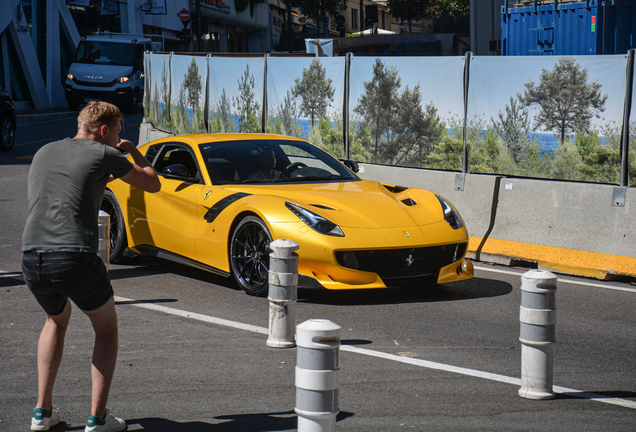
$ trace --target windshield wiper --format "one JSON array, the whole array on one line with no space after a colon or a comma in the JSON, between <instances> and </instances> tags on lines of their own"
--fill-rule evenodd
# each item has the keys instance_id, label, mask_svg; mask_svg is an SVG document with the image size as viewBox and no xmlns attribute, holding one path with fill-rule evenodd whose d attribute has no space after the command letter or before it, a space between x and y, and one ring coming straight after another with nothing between
<instances>
[{"instance_id":1,"label":"windshield wiper","mask_svg":"<svg viewBox=\"0 0 636 432\"><path fill-rule=\"evenodd\" d=\"M299 176L300 177L284 178L273 180L276 182L292 182L301 181L299 182L306 181L329 180L334 180L335 178L334 177L312 176L307 176L303 177Z\"/></svg>"}]
</instances>

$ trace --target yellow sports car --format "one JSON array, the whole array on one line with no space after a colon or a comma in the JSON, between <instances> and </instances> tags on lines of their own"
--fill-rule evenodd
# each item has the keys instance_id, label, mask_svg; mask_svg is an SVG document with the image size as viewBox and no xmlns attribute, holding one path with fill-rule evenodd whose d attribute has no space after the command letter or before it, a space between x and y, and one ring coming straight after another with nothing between
<instances>
[{"instance_id":1,"label":"yellow sports car","mask_svg":"<svg viewBox=\"0 0 636 432\"><path fill-rule=\"evenodd\" d=\"M232 275L243 290L252 295L265 295L268 288L269 244L273 239L288 238L299 244L299 288L352 289L383 288L388 286L433 284L467 279L473 276L473 265L465 256L468 242L468 233L458 212L445 198L423 189L399 187L361 179L356 175L359 166L353 161L340 161L307 142L296 138L267 134L204 134L167 137L149 143L139 148L160 174L162 190L155 194L146 193L119 180L112 181L105 192L102 208L111 215L111 262L132 254L150 255L173 260L228 277Z\"/></svg>"}]
</instances>

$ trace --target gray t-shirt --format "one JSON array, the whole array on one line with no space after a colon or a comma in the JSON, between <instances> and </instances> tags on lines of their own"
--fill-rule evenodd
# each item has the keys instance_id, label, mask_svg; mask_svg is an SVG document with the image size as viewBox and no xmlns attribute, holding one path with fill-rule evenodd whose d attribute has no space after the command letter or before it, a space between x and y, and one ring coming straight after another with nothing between
<instances>
[{"instance_id":1,"label":"gray t-shirt","mask_svg":"<svg viewBox=\"0 0 636 432\"><path fill-rule=\"evenodd\" d=\"M110 146L91 140L66 138L46 145L37 152L33 159L28 178L28 198L29 214L23 234L22 243L22 251L41 251L98 252L98 215L106 185L111 174L116 178L126 175L133 166L122 152Z\"/></svg>"}]
</instances>

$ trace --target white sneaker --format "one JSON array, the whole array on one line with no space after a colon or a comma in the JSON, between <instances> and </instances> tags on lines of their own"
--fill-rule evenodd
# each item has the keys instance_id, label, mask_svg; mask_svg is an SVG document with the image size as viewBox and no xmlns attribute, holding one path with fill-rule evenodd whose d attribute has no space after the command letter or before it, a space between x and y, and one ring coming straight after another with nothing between
<instances>
[{"instance_id":1,"label":"white sneaker","mask_svg":"<svg viewBox=\"0 0 636 432\"><path fill-rule=\"evenodd\" d=\"M126 424L124 420L116 417L112 416L109 410L106 410L106 414L104 418L100 419L97 417L92 415L88 418L85 429L85 432L118 432L122 431L126 428Z\"/></svg>"},{"instance_id":2,"label":"white sneaker","mask_svg":"<svg viewBox=\"0 0 636 432\"><path fill-rule=\"evenodd\" d=\"M59 415L56 409L52 409L51 411L47 411L43 408L36 408L33 412L31 426L31 430L36 431L48 431L52 427L59 423Z\"/></svg>"}]
</instances>

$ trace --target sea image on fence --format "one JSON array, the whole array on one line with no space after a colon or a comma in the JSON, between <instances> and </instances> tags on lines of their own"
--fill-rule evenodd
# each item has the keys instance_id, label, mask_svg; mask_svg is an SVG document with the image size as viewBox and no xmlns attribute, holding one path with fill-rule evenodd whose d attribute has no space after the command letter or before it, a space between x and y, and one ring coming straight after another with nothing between
<instances>
[{"instance_id":1,"label":"sea image on fence","mask_svg":"<svg viewBox=\"0 0 636 432\"><path fill-rule=\"evenodd\" d=\"M335 156L340 158L344 157L344 134L343 109L345 90L344 76L346 59L342 57L326 58L276 58L267 59L267 100L268 104L267 131L305 139Z\"/></svg>"},{"instance_id":2,"label":"sea image on fence","mask_svg":"<svg viewBox=\"0 0 636 432\"><path fill-rule=\"evenodd\" d=\"M599 58L594 56L560 57L545 56L504 58L500 57L472 57L470 65L470 78L468 102L467 137L469 172L516 175L532 177L607 183L619 183L621 164L621 133L626 84L626 56L616 55Z\"/></svg>"},{"instance_id":3,"label":"sea image on fence","mask_svg":"<svg viewBox=\"0 0 636 432\"><path fill-rule=\"evenodd\" d=\"M171 82L170 103L173 134L178 135L196 133L207 133L204 115L207 74L207 61L206 57L179 55L173 55L171 61Z\"/></svg>"},{"instance_id":4,"label":"sea image on fence","mask_svg":"<svg viewBox=\"0 0 636 432\"><path fill-rule=\"evenodd\" d=\"M209 61L209 81L210 85L208 90L209 128L211 133L262 133L262 103L264 95L264 58L233 58L211 57Z\"/></svg>"}]
</instances>

